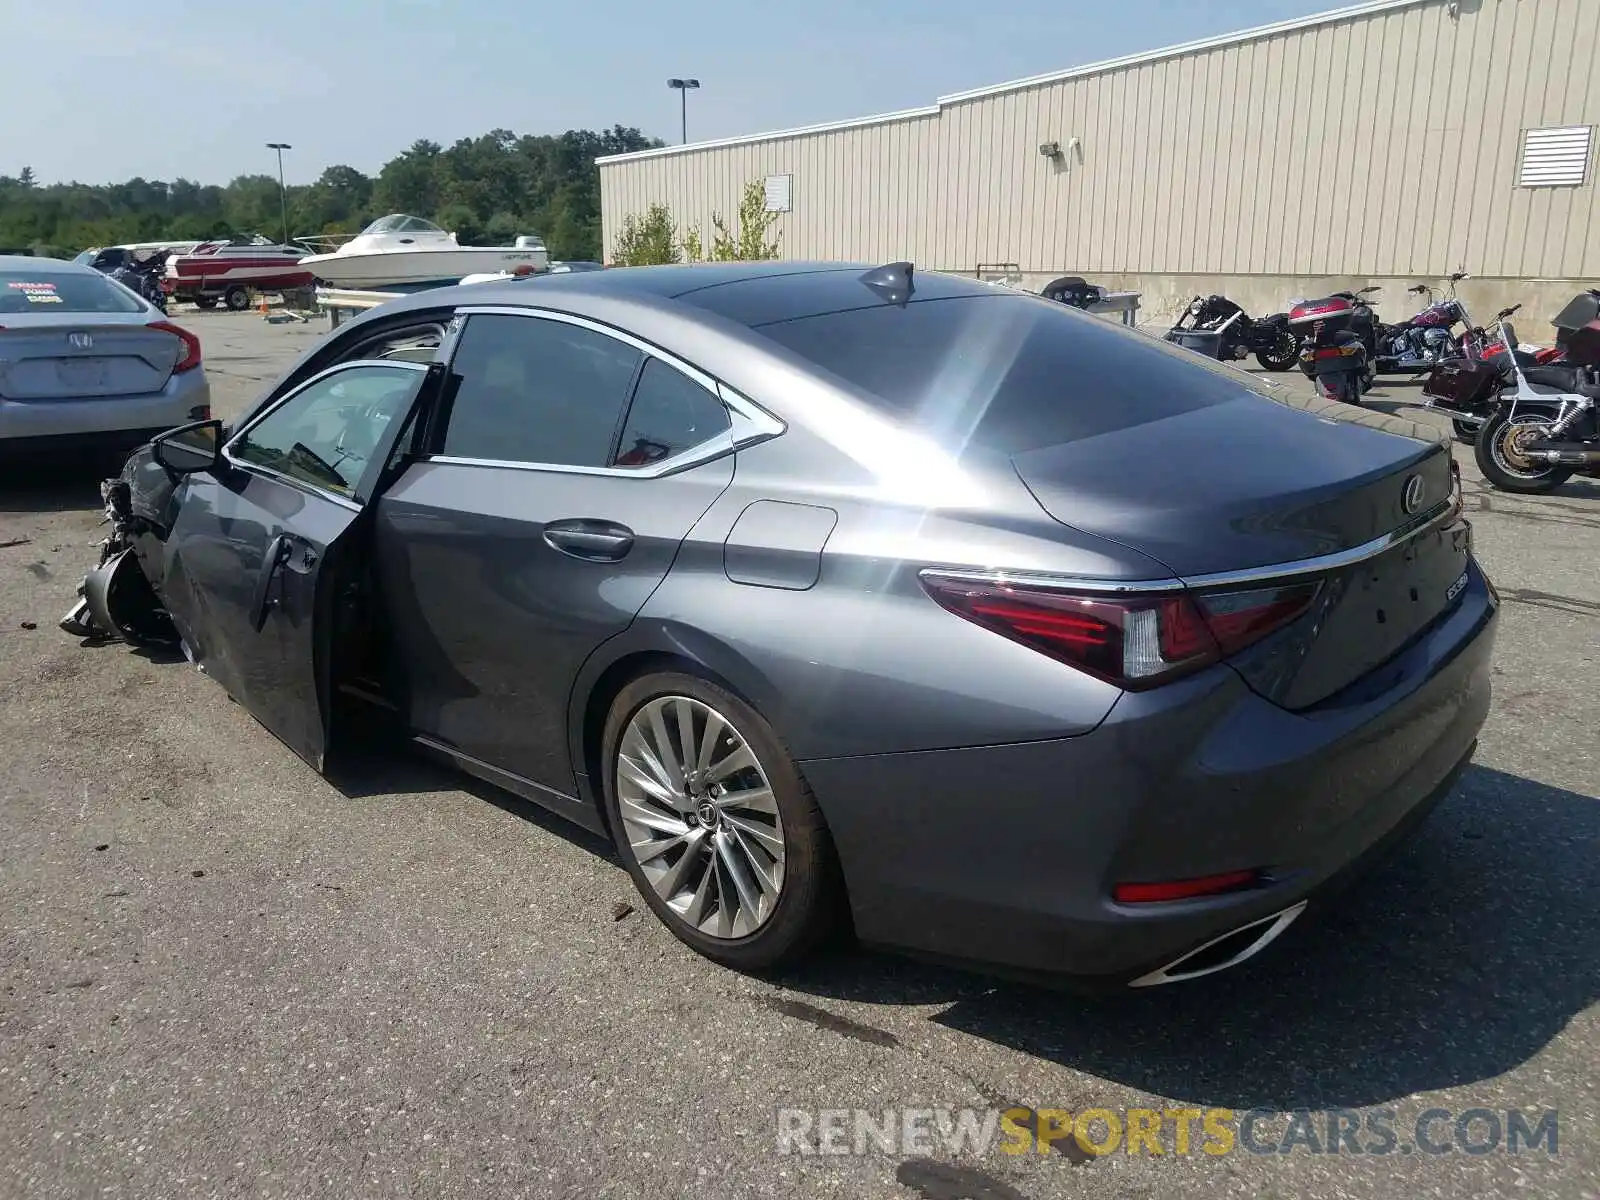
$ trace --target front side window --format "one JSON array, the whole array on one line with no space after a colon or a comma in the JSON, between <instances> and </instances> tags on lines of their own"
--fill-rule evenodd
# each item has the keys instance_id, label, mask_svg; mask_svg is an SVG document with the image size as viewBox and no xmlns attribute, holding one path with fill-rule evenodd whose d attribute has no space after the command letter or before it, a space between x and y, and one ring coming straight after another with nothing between
<instances>
[{"instance_id":1,"label":"front side window","mask_svg":"<svg viewBox=\"0 0 1600 1200\"><path fill-rule=\"evenodd\" d=\"M239 436L228 449L232 457L242 463L265 468L341 496L352 498L390 422L405 417L425 376L425 371L396 364L363 364L332 373L304 387Z\"/></svg>"},{"instance_id":2,"label":"front side window","mask_svg":"<svg viewBox=\"0 0 1600 1200\"><path fill-rule=\"evenodd\" d=\"M648 359L640 376L618 446L614 465L621 467L642 467L676 456L728 431L731 426L726 408L718 397L682 372L655 358Z\"/></svg>"},{"instance_id":3,"label":"front side window","mask_svg":"<svg viewBox=\"0 0 1600 1200\"><path fill-rule=\"evenodd\" d=\"M451 362L455 388L441 449L446 455L487 460L602 468L611 462L612 447L641 355L633 346L591 329L556 320L501 314L470 315Z\"/></svg>"}]
</instances>

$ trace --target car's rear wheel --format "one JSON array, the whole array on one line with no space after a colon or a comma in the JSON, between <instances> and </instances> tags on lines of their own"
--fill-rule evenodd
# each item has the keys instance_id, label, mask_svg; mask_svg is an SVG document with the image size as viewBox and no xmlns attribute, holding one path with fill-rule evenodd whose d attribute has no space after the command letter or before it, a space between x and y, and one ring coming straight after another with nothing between
<instances>
[{"instance_id":1,"label":"car's rear wheel","mask_svg":"<svg viewBox=\"0 0 1600 1200\"><path fill-rule=\"evenodd\" d=\"M679 939L708 958L740 970L764 970L795 961L813 948L835 923L841 886L830 839L819 809L793 761L767 722L742 700L710 682L682 673L645 675L626 686L612 704L602 739L605 797L617 852L647 904Z\"/></svg>"}]
</instances>

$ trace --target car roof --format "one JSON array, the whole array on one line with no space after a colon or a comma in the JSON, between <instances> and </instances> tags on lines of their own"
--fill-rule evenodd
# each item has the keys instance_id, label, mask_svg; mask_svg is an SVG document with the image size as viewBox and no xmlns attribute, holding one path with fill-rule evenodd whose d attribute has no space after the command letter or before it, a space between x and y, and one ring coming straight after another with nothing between
<instances>
[{"instance_id":1,"label":"car roof","mask_svg":"<svg viewBox=\"0 0 1600 1200\"><path fill-rule=\"evenodd\" d=\"M410 308L447 304L527 305L561 308L564 301L585 298L630 300L677 309L698 309L752 327L779 321L889 303L882 294L865 285L861 277L876 267L865 263L752 261L632 267L554 275L535 275L502 282L488 282L413 294L403 305ZM913 303L929 300L996 294L994 285L968 277L913 270Z\"/></svg>"},{"instance_id":2,"label":"car roof","mask_svg":"<svg viewBox=\"0 0 1600 1200\"><path fill-rule=\"evenodd\" d=\"M51 258L19 255L0 255L0 272L20 272L38 275L49 274L99 274L88 267L65 260Z\"/></svg>"}]
</instances>

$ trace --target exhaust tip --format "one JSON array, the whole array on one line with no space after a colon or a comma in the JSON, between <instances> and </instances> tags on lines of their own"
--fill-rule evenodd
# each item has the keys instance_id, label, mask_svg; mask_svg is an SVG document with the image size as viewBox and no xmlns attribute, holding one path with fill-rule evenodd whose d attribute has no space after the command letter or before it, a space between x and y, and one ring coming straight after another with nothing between
<instances>
[{"instance_id":1,"label":"exhaust tip","mask_svg":"<svg viewBox=\"0 0 1600 1200\"><path fill-rule=\"evenodd\" d=\"M1305 910L1307 901L1300 901L1295 905L1222 934L1176 958L1164 966L1132 981L1128 986L1141 988L1188 981L1235 967L1258 954L1287 929Z\"/></svg>"}]
</instances>

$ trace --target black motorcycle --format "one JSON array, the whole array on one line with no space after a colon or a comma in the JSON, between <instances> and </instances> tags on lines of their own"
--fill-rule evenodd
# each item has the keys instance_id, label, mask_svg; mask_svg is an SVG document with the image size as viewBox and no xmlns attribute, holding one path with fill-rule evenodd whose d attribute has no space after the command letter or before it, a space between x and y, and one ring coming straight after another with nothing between
<instances>
[{"instance_id":1,"label":"black motorcycle","mask_svg":"<svg viewBox=\"0 0 1600 1200\"><path fill-rule=\"evenodd\" d=\"M98 251L88 265L114 279L157 307L163 314L167 313L167 296L162 286L168 251L158 251L142 256L122 247L110 247Z\"/></svg>"},{"instance_id":2,"label":"black motorcycle","mask_svg":"<svg viewBox=\"0 0 1600 1200\"><path fill-rule=\"evenodd\" d=\"M1600 477L1600 292L1590 291L1576 296L1554 320L1563 357L1559 362L1524 367L1514 352L1506 355L1513 383L1500 394L1493 410L1478 432L1474 447L1476 460L1486 479L1499 490L1525 494L1545 493L1561 485L1575 472ZM1505 347L1518 346L1513 328L1502 318L1499 329Z\"/></svg>"},{"instance_id":3,"label":"black motorcycle","mask_svg":"<svg viewBox=\"0 0 1600 1200\"><path fill-rule=\"evenodd\" d=\"M1194 297L1165 336L1166 340L1223 361L1241 360L1253 353L1262 368L1269 371L1287 371L1295 365L1299 351L1299 340L1290 327L1287 312L1254 319L1239 306L1224 296L1212 295L1207 297Z\"/></svg>"}]
</instances>

